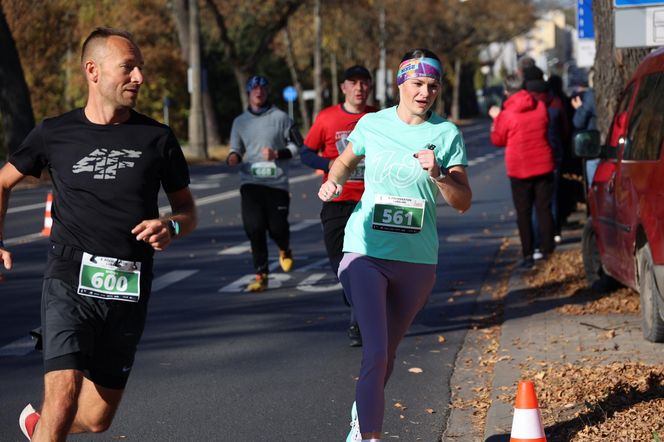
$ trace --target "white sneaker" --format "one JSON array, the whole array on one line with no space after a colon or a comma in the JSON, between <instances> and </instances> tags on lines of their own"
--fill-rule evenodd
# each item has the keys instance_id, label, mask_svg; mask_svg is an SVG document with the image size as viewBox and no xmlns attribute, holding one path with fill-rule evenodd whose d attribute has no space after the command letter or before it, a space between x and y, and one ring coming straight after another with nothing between
<instances>
[{"instance_id":1,"label":"white sneaker","mask_svg":"<svg viewBox=\"0 0 664 442\"><path fill-rule=\"evenodd\" d=\"M533 260L540 260L544 258L544 256L542 252L538 249L535 249L532 256L533 258Z\"/></svg>"},{"instance_id":2,"label":"white sneaker","mask_svg":"<svg viewBox=\"0 0 664 442\"><path fill-rule=\"evenodd\" d=\"M354 402L352 406L351 413L350 431L347 437L346 442L362 442L362 439L360 430L359 421L357 413L356 402Z\"/></svg>"},{"instance_id":3,"label":"white sneaker","mask_svg":"<svg viewBox=\"0 0 664 442\"><path fill-rule=\"evenodd\" d=\"M555 235L554 237L554 241L556 244L560 244L562 242L562 238L561 235Z\"/></svg>"}]
</instances>

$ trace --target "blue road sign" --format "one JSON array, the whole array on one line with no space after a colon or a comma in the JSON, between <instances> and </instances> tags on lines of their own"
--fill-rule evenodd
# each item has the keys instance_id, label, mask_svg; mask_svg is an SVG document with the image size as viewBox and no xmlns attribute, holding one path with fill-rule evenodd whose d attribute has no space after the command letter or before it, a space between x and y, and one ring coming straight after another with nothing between
<instances>
[{"instance_id":1,"label":"blue road sign","mask_svg":"<svg viewBox=\"0 0 664 442\"><path fill-rule=\"evenodd\" d=\"M664 5L664 1L646 0L614 0L614 5L619 8L622 7L632 7L645 6Z\"/></svg>"},{"instance_id":2,"label":"blue road sign","mask_svg":"<svg viewBox=\"0 0 664 442\"><path fill-rule=\"evenodd\" d=\"M583 39L594 39L594 32L592 8L592 0L577 0L577 26L578 38Z\"/></svg>"},{"instance_id":3,"label":"blue road sign","mask_svg":"<svg viewBox=\"0 0 664 442\"><path fill-rule=\"evenodd\" d=\"M286 102L293 102L297 99L298 95L297 90L294 86L288 86L283 89L283 97Z\"/></svg>"}]
</instances>

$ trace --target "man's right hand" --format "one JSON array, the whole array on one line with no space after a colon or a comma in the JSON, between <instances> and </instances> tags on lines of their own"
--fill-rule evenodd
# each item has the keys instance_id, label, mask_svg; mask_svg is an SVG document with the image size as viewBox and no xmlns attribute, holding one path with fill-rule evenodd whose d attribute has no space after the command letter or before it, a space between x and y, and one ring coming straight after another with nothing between
<instances>
[{"instance_id":1,"label":"man's right hand","mask_svg":"<svg viewBox=\"0 0 664 442\"><path fill-rule=\"evenodd\" d=\"M230 152L228 156L227 157L226 161L229 166L235 166L239 164L241 160L241 159L240 155L235 152Z\"/></svg>"},{"instance_id":2,"label":"man's right hand","mask_svg":"<svg viewBox=\"0 0 664 442\"><path fill-rule=\"evenodd\" d=\"M571 103L572 107L575 109L577 109L581 107L583 103L581 98L580 96L576 96L572 98Z\"/></svg>"},{"instance_id":3,"label":"man's right hand","mask_svg":"<svg viewBox=\"0 0 664 442\"><path fill-rule=\"evenodd\" d=\"M0 258L4 264L4 268L8 270L11 270L12 266L12 260L11 253L7 250L3 248L0 248Z\"/></svg>"}]
</instances>

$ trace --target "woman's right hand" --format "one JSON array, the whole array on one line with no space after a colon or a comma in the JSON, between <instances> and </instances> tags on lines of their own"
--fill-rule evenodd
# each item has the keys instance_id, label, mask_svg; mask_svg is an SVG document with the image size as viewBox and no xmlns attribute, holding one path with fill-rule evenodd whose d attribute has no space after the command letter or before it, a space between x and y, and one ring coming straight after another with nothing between
<instances>
[{"instance_id":1,"label":"woman's right hand","mask_svg":"<svg viewBox=\"0 0 664 442\"><path fill-rule=\"evenodd\" d=\"M334 182L330 180L326 180L321 186L318 193L319 198L324 202L327 202L337 197L341 194L343 186Z\"/></svg>"}]
</instances>

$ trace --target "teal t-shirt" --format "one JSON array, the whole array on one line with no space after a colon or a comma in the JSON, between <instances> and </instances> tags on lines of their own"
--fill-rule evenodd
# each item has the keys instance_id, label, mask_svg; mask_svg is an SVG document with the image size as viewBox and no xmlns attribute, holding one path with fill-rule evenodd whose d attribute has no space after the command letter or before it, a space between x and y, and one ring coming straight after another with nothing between
<instances>
[{"instance_id":1,"label":"teal t-shirt","mask_svg":"<svg viewBox=\"0 0 664 442\"><path fill-rule=\"evenodd\" d=\"M365 191L345 227L344 252L353 252L377 258L427 264L436 264L438 255L438 238L436 226L436 197L440 190L412 155L432 144L438 165L447 168L458 165L467 166L465 147L460 131L454 124L434 113L426 122L416 125L408 125L397 116L396 106L362 117L348 138L356 155L365 157Z\"/></svg>"}]
</instances>

